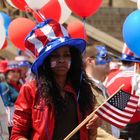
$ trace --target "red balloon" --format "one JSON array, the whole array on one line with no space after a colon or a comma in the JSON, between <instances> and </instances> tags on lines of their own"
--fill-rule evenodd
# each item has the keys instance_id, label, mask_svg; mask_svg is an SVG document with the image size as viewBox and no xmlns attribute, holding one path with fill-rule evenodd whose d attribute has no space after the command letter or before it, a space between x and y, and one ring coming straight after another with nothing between
<instances>
[{"instance_id":1,"label":"red balloon","mask_svg":"<svg viewBox=\"0 0 140 140\"><path fill-rule=\"evenodd\" d=\"M17 18L13 20L10 24L8 30L8 36L11 42L18 48L22 50L25 50L25 46L24 41L29 32L34 28L36 24L31 20L26 18Z\"/></svg>"},{"instance_id":2,"label":"red balloon","mask_svg":"<svg viewBox=\"0 0 140 140\"><path fill-rule=\"evenodd\" d=\"M8 45L6 38L5 41L3 45L0 49L3 49L7 47L7 43Z\"/></svg>"},{"instance_id":3,"label":"red balloon","mask_svg":"<svg viewBox=\"0 0 140 140\"><path fill-rule=\"evenodd\" d=\"M87 41L87 38L86 33L84 27L84 23L81 22L77 20L76 20L72 22L67 25L67 28L68 32L72 38L81 38Z\"/></svg>"},{"instance_id":4,"label":"red balloon","mask_svg":"<svg viewBox=\"0 0 140 140\"><path fill-rule=\"evenodd\" d=\"M25 1L26 0L11 0L15 7L16 7L23 11L28 11L27 4Z\"/></svg>"},{"instance_id":5,"label":"red balloon","mask_svg":"<svg viewBox=\"0 0 140 140\"><path fill-rule=\"evenodd\" d=\"M58 0L51 0L43 6L39 11L38 9L38 15L37 13L33 13L34 17L38 22L42 22L44 20L41 16L43 15L45 19L51 18L57 21L59 21L61 14L61 8L59 3Z\"/></svg>"},{"instance_id":6,"label":"red balloon","mask_svg":"<svg viewBox=\"0 0 140 140\"><path fill-rule=\"evenodd\" d=\"M93 14L98 10L102 2L102 0L65 0L66 3L71 10L76 14L81 17L85 18L92 15Z\"/></svg>"}]
</instances>

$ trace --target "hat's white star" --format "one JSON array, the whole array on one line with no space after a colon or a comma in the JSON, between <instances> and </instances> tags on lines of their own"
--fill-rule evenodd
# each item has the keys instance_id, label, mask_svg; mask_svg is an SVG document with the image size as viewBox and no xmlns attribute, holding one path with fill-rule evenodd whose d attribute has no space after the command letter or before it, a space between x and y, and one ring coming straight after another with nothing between
<instances>
[{"instance_id":1,"label":"hat's white star","mask_svg":"<svg viewBox=\"0 0 140 140\"><path fill-rule=\"evenodd\" d=\"M61 42L64 42L65 40L65 38L59 38L60 43Z\"/></svg>"}]
</instances>

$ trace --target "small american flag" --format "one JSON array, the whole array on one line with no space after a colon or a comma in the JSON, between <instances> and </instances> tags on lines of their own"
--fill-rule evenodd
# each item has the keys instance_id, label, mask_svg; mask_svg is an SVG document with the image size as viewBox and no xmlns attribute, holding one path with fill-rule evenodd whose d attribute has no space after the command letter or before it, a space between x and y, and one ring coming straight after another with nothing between
<instances>
[{"instance_id":1,"label":"small american flag","mask_svg":"<svg viewBox=\"0 0 140 140\"><path fill-rule=\"evenodd\" d=\"M124 128L129 122L136 110L138 106L138 101L139 97L134 95L131 95L121 90L120 89L117 93L110 98L104 103L100 106L96 112L96 114L106 121L119 128Z\"/></svg>"}]
</instances>

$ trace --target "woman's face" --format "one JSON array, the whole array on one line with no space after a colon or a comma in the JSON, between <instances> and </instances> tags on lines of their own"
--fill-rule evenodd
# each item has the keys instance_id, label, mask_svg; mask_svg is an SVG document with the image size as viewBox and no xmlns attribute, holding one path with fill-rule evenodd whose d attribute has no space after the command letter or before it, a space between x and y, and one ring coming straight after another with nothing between
<instances>
[{"instance_id":1,"label":"woman's face","mask_svg":"<svg viewBox=\"0 0 140 140\"><path fill-rule=\"evenodd\" d=\"M69 47L65 46L67 47L63 47L59 48L52 53L51 55L50 64L53 71L56 76L66 76L68 71L69 71L71 63L71 56Z\"/></svg>"},{"instance_id":2,"label":"woman's face","mask_svg":"<svg viewBox=\"0 0 140 140\"><path fill-rule=\"evenodd\" d=\"M12 70L8 72L7 75L8 80L15 82L18 82L20 78L20 72L15 70Z\"/></svg>"}]
</instances>

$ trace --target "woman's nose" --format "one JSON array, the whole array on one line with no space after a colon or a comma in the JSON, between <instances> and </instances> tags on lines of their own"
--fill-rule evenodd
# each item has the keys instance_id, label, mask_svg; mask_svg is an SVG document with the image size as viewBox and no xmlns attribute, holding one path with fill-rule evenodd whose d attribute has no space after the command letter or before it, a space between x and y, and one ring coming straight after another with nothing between
<instances>
[{"instance_id":1,"label":"woman's nose","mask_svg":"<svg viewBox=\"0 0 140 140\"><path fill-rule=\"evenodd\" d=\"M58 62L64 62L65 61L64 57L59 57Z\"/></svg>"}]
</instances>

